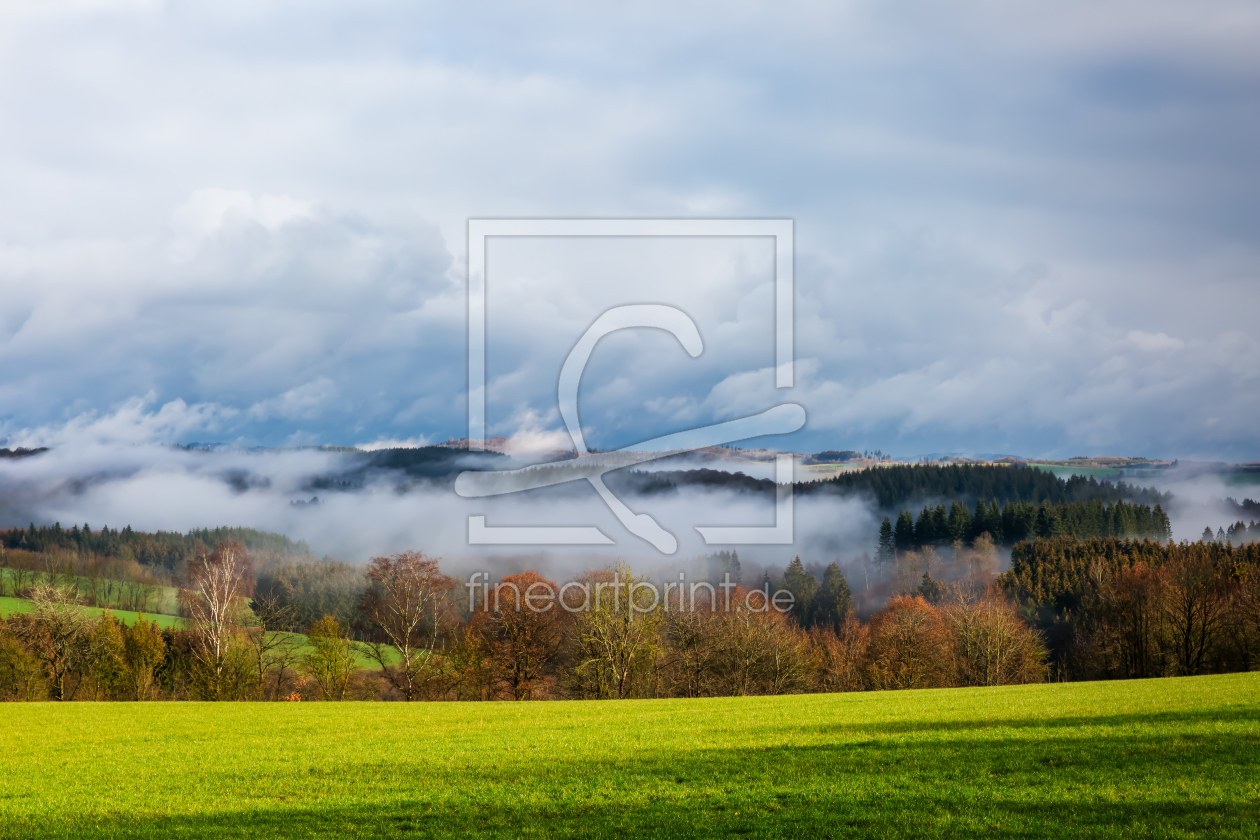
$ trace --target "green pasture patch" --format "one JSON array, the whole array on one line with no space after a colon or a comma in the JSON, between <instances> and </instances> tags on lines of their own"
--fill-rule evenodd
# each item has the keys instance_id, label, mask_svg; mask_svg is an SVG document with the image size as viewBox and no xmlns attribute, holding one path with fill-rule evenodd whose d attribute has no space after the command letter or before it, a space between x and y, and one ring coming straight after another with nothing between
<instances>
[{"instance_id":1,"label":"green pasture patch","mask_svg":"<svg viewBox=\"0 0 1260 840\"><path fill-rule=\"evenodd\" d=\"M1260 486L1260 471L1249 471L1247 472L1231 472L1222 474L1222 478L1225 484L1230 487L1253 488Z\"/></svg>"},{"instance_id":2,"label":"green pasture patch","mask_svg":"<svg viewBox=\"0 0 1260 840\"><path fill-rule=\"evenodd\" d=\"M357 664L361 669L379 670L380 666L376 661L368 656L365 651L366 646L359 643L351 643ZM297 652L303 656L313 653L315 649L310 645L306 634L278 632L274 635L291 636L297 643ZM388 664L396 664L401 660L401 656L395 647L388 645L385 649L385 658Z\"/></svg>"},{"instance_id":3,"label":"green pasture patch","mask_svg":"<svg viewBox=\"0 0 1260 840\"><path fill-rule=\"evenodd\" d=\"M155 585L150 602L154 612L161 614L175 614L178 608L178 588L171 586ZM7 568L0 568L0 580L3 580L4 587L1 591L13 591L14 570ZM77 590L81 595L87 595L91 590L91 580L84 576L73 576L73 580ZM48 573L41 571L29 572L28 585L50 580ZM125 597L111 603L126 603ZM64 576L58 575L55 578L59 581L65 580Z\"/></svg>"},{"instance_id":4,"label":"green pasture patch","mask_svg":"<svg viewBox=\"0 0 1260 840\"><path fill-rule=\"evenodd\" d=\"M511 703L135 703L9 704L0 727L0 836L29 838L283 837L288 838L445 837L626 838L630 837L889 838L954 837L1258 837L1260 822L1260 673L1190 678L969 689L690 700Z\"/></svg>"},{"instance_id":5,"label":"green pasture patch","mask_svg":"<svg viewBox=\"0 0 1260 840\"><path fill-rule=\"evenodd\" d=\"M1121 477L1121 471L1114 468L1092 467L1082 467L1033 463L1028 466L1051 473L1057 477L1066 479L1074 475L1079 475L1085 477L1093 477L1099 479L1115 479Z\"/></svg>"},{"instance_id":6,"label":"green pasture patch","mask_svg":"<svg viewBox=\"0 0 1260 840\"><path fill-rule=\"evenodd\" d=\"M173 615L142 613L124 610L109 610L122 623L131 626L142 614L147 621L155 622L159 628L179 628L183 626L183 619ZM23 613L31 611L33 606L30 600L11 597L0 597L0 617L7 616L14 613ZM81 607L87 614L95 618L103 614L105 609L96 607Z\"/></svg>"}]
</instances>

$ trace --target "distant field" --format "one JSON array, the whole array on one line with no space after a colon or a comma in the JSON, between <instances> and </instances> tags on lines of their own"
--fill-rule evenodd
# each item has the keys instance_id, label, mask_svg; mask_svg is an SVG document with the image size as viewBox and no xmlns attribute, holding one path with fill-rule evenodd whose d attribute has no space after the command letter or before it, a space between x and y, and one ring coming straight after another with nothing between
<instances>
[{"instance_id":1,"label":"distant field","mask_svg":"<svg viewBox=\"0 0 1260 840\"><path fill-rule=\"evenodd\" d=\"M1228 486L1234 487L1255 488L1260 487L1260 471L1255 472L1237 473L1228 473L1223 475L1224 483Z\"/></svg>"},{"instance_id":2,"label":"distant field","mask_svg":"<svg viewBox=\"0 0 1260 840\"><path fill-rule=\"evenodd\" d=\"M177 611L178 603L177 599L178 591L176 587L168 586L156 586L155 593L150 602L150 606L154 611L164 614L173 614ZM5 587L2 591L11 591L13 571L7 568L0 568L0 578L4 580ZM81 593L89 592L89 579L78 575L76 579L78 588ZM45 580L44 575L40 572L37 580Z\"/></svg>"},{"instance_id":3,"label":"distant field","mask_svg":"<svg viewBox=\"0 0 1260 840\"><path fill-rule=\"evenodd\" d=\"M423 704L10 704L0 728L0 837L186 837L747 837L800 839L824 837L1257 837L1260 827L1260 673L1182 679L906 692L664 701Z\"/></svg>"},{"instance_id":4,"label":"distant field","mask_svg":"<svg viewBox=\"0 0 1260 840\"><path fill-rule=\"evenodd\" d=\"M13 613L24 613L30 611L32 603L28 600L10 597L0 597L0 616L7 616ZM160 627L165 628L182 626L182 619L172 615L144 613L145 620L154 621ZM115 617L124 624L130 625L136 621L140 614L136 612L123 610L111 610ZM84 607L87 612L94 617L98 617L104 612L104 608Z\"/></svg>"},{"instance_id":5,"label":"distant field","mask_svg":"<svg viewBox=\"0 0 1260 840\"><path fill-rule=\"evenodd\" d=\"M1049 472L1060 478L1067 478L1073 475L1078 475L1100 479L1123 479L1130 480L1153 479L1160 476L1156 469L1131 468L1081 467L1045 464L1032 462L1031 467Z\"/></svg>"},{"instance_id":6,"label":"distant field","mask_svg":"<svg viewBox=\"0 0 1260 840\"><path fill-rule=\"evenodd\" d=\"M1031 467L1049 472L1060 478L1067 478L1073 475L1080 475L1101 480L1122 480L1132 483L1142 484L1162 479L1166 480L1171 476L1168 472L1154 468L1129 468L1077 467L1030 462ZM1260 471L1256 472L1227 472L1214 474L1228 487L1236 487L1244 489L1260 488ZM1176 493L1176 486L1171 489Z\"/></svg>"},{"instance_id":7,"label":"distant field","mask_svg":"<svg viewBox=\"0 0 1260 840\"><path fill-rule=\"evenodd\" d=\"M823 464L816 464L804 465L810 479L819 479L830 478L847 471L858 471L865 468L860 465L843 463L825 463Z\"/></svg>"}]
</instances>

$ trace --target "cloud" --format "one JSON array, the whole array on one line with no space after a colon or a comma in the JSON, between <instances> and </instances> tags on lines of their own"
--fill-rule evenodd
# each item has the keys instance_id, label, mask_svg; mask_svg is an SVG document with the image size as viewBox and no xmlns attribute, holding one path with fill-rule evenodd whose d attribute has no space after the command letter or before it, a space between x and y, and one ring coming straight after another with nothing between
<instances>
[{"instance_id":1,"label":"cloud","mask_svg":"<svg viewBox=\"0 0 1260 840\"><path fill-rule=\"evenodd\" d=\"M180 398L167 403L155 411L149 410L156 402L156 395L151 392L144 397L129 399L110 412L99 416L92 412L84 413L60 425L49 425L17 431L7 436L7 443L14 447L35 448L91 445L106 446L172 443L189 434L217 430L231 421L239 413L232 408L206 403L188 405Z\"/></svg>"},{"instance_id":2,"label":"cloud","mask_svg":"<svg viewBox=\"0 0 1260 840\"><path fill-rule=\"evenodd\" d=\"M1171 337L1161 332L1153 334L1145 333L1139 330L1129 331L1128 338L1139 349L1149 352L1180 350L1186 345L1179 339Z\"/></svg>"},{"instance_id":3,"label":"cloud","mask_svg":"<svg viewBox=\"0 0 1260 840\"><path fill-rule=\"evenodd\" d=\"M505 454L517 459L528 459L533 456L546 455L562 450L572 450L575 445L567 430L549 430L544 427L546 421L532 410L526 410L511 423L515 430L508 439L505 449ZM554 423L554 411L549 419Z\"/></svg>"},{"instance_id":4,"label":"cloud","mask_svg":"<svg viewBox=\"0 0 1260 840\"><path fill-rule=\"evenodd\" d=\"M414 448L432 445L432 441L424 435L412 438L402 439L380 438L370 442L354 444L355 448L367 451L373 451L396 448Z\"/></svg>"},{"instance_id":5,"label":"cloud","mask_svg":"<svg viewBox=\"0 0 1260 840\"><path fill-rule=\"evenodd\" d=\"M11 295L17 315L0 338L0 357L8 374L0 377L0 396L8 406L27 405L8 415L0 428L32 428L76 412L94 412L145 393L195 404L215 404L239 412L240 430L259 441L278 442L293 433L284 423L313 421L321 438L344 442L347 416L384 425L399 400L430 393L439 380L454 389L459 379L446 369L407 364L454 345L462 328L444 311L446 297L456 306L457 292L445 275L451 259L432 227L402 231L284 197L254 197L240 191L200 190L178 208L170 236L101 248L76 242L60 252L18 253L7 267L0 253L0 282ZM410 432L406 425L381 432Z\"/></svg>"},{"instance_id":6,"label":"cloud","mask_svg":"<svg viewBox=\"0 0 1260 840\"><path fill-rule=\"evenodd\" d=\"M246 191L207 188L194 191L187 201L175 210L172 220L173 240L170 245L172 257L178 261L187 261L193 257L206 239L229 227L253 222L272 232L295 220L312 218L312 209L310 203L283 196L264 195L255 197Z\"/></svg>"},{"instance_id":7,"label":"cloud","mask_svg":"<svg viewBox=\"0 0 1260 840\"><path fill-rule=\"evenodd\" d=\"M11 3L0 9L0 97L7 118L0 149L0 432L50 428L77 416L100 417L150 391L157 405L221 406L214 433L247 442L443 439L466 429L465 307L461 266L470 216L787 216L796 219L798 389L780 393L769 379L767 259L757 244L491 244L489 422L502 433L559 433L554 417L526 430L524 417L550 418L558 365L583 329L614 301L675 302L698 321L707 349L689 360L666 335L617 335L601 343L582 386L582 418L596 447L619 446L789 399L806 405L810 424L786 445L805 450L875 447L905 453L966 450L1075 455L1081 448L1256 459L1257 355L1252 314L1260 302L1257 173L1260 11L1244 0L1124 2L1081 7L955 0L914 11L866 2L623 6L605 16L561 0L480 13L408 4L219 3L196 7L123 2Z\"/></svg>"},{"instance_id":8,"label":"cloud","mask_svg":"<svg viewBox=\"0 0 1260 840\"><path fill-rule=\"evenodd\" d=\"M320 377L310 382L287 391L276 397L256 403L246 412L250 419L263 421L276 417L293 420L314 418L338 398L339 393L336 384L326 377Z\"/></svg>"},{"instance_id":9,"label":"cloud","mask_svg":"<svg viewBox=\"0 0 1260 840\"><path fill-rule=\"evenodd\" d=\"M648 513L679 538L679 553L667 557L628 533L584 481L539 491L485 499L460 499L448 488L416 483L393 472L368 475L365 486L352 492L311 488L313 478L342 475L361 466L361 455L310 449L255 451L228 447L192 450L78 434L46 453L25 459L0 459L0 527L54 522L176 531L227 525L257 528L307 540L318 556L328 553L354 563L376 555L417 547L442 558L444 571L505 569L504 546L469 546L467 516L483 514L492 525L593 525L616 541L613 546L539 547L521 561L552 575L569 575L618 558L629 559L646 572L717 549L705 545L695 527L709 525L773 525L774 500L733 491L687 488L665 495L624 497L637 513ZM739 547L745 562L783 566L795 555L844 560L868 550L876 519L862 500L812 496L797 499L793 545ZM116 425L155 424L161 410L139 417L120 412ZM318 494L319 507L292 505ZM730 464L748 471L762 465Z\"/></svg>"}]
</instances>

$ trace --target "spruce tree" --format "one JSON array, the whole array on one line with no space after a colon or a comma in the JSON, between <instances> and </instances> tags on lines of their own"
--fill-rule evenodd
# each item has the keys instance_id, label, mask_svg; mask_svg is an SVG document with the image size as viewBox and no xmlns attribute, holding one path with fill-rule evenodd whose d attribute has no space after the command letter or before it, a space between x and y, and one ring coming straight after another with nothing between
<instances>
[{"instance_id":1,"label":"spruce tree","mask_svg":"<svg viewBox=\"0 0 1260 840\"><path fill-rule=\"evenodd\" d=\"M944 540L950 537L948 522L948 513L944 503L940 503L933 511L932 519L933 523L933 531L936 540Z\"/></svg>"},{"instance_id":2,"label":"spruce tree","mask_svg":"<svg viewBox=\"0 0 1260 840\"><path fill-rule=\"evenodd\" d=\"M948 517L949 538L953 541L965 540L970 537L971 517L965 506L960 502L955 501L951 506Z\"/></svg>"},{"instance_id":3,"label":"spruce tree","mask_svg":"<svg viewBox=\"0 0 1260 840\"><path fill-rule=\"evenodd\" d=\"M988 508L987 523L990 536L994 542L1000 544L1003 540L1005 535L1004 533L1002 512L998 505L997 499L992 499Z\"/></svg>"},{"instance_id":4,"label":"spruce tree","mask_svg":"<svg viewBox=\"0 0 1260 840\"><path fill-rule=\"evenodd\" d=\"M784 574L783 588L794 594L794 600L791 612L802 628L807 625L814 599L818 586L816 579L805 569L798 555L788 566Z\"/></svg>"},{"instance_id":5,"label":"spruce tree","mask_svg":"<svg viewBox=\"0 0 1260 840\"><path fill-rule=\"evenodd\" d=\"M902 510L899 514L894 530L894 544L896 551L911 551L914 547L914 538L913 521L908 510Z\"/></svg>"},{"instance_id":6,"label":"spruce tree","mask_svg":"<svg viewBox=\"0 0 1260 840\"><path fill-rule=\"evenodd\" d=\"M894 546L893 529L889 517L885 516L880 527L878 544L876 554L876 562L882 566L891 565L894 555Z\"/></svg>"},{"instance_id":7,"label":"spruce tree","mask_svg":"<svg viewBox=\"0 0 1260 840\"><path fill-rule=\"evenodd\" d=\"M972 516L969 528L968 539L972 541L982 533L987 531L991 532L988 520L988 509L981 498L977 498L974 512Z\"/></svg>"},{"instance_id":8,"label":"spruce tree","mask_svg":"<svg viewBox=\"0 0 1260 840\"><path fill-rule=\"evenodd\" d=\"M1171 541L1172 537L1170 520L1166 513L1158 503L1153 510L1155 520L1155 525L1159 533L1158 539L1164 542Z\"/></svg>"},{"instance_id":9,"label":"spruce tree","mask_svg":"<svg viewBox=\"0 0 1260 840\"><path fill-rule=\"evenodd\" d=\"M934 526L933 518L933 514L930 508L925 506L916 519L914 531L917 545L928 545L933 543L937 537Z\"/></svg>"},{"instance_id":10,"label":"spruce tree","mask_svg":"<svg viewBox=\"0 0 1260 840\"><path fill-rule=\"evenodd\" d=\"M848 613L852 608L850 588L837 562L831 562L824 571L823 580L816 597L816 605L811 620L811 624L838 630Z\"/></svg>"}]
</instances>

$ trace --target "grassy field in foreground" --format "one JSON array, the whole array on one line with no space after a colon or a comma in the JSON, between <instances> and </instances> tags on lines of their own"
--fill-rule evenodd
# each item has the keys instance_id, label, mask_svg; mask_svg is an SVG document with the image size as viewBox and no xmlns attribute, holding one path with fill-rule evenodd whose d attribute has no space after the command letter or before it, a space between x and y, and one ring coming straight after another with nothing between
<instances>
[{"instance_id":1,"label":"grassy field in foreground","mask_svg":"<svg viewBox=\"0 0 1260 840\"><path fill-rule=\"evenodd\" d=\"M4 707L0 738L0 836L11 837L593 837L963 837L1255 837L1260 835L1260 673L1182 679L904 692L666 701L424 704L11 704Z\"/></svg>"}]
</instances>

